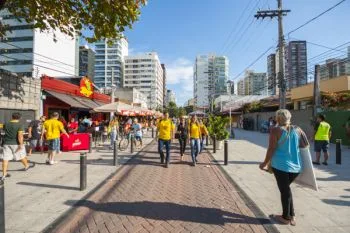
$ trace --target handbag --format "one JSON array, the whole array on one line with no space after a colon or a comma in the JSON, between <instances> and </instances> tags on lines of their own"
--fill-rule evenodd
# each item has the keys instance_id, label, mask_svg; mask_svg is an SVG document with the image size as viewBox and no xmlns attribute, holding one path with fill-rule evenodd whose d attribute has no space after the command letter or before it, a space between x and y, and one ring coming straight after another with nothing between
<instances>
[{"instance_id":1,"label":"handbag","mask_svg":"<svg viewBox=\"0 0 350 233\"><path fill-rule=\"evenodd\" d=\"M317 191L318 191L318 187L316 177L314 172L311 154L310 149L310 145L308 141L307 137L304 132L300 130L300 134L301 140L306 147L298 149L300 150L300 157L302 168L300 173L295 180L295 183L307 188Z\"/></svg>"}]
</instances>

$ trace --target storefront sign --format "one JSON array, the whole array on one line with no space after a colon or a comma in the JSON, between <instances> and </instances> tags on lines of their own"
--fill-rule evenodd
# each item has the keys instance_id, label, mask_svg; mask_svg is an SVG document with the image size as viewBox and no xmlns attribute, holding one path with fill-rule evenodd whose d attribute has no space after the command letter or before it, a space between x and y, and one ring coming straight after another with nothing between
<instances>
[{"instance_id":1,"label":"storefront sign","mask_svg":"<svg viewBox=\"0 0 350 233\"><path fill-rule=\"evenodd\" d=\"M88 77L83 77L80 82L80 92L83 96L88 97L90 97L93 93L93 87L92 83Z\"/></svg>"}]
</instances>

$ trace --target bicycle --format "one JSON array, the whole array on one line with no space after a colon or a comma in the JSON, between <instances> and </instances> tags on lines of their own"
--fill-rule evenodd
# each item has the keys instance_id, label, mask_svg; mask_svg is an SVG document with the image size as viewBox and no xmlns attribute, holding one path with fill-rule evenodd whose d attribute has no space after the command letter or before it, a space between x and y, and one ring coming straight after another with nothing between
<instances>
[{"instance_id":1,"label":"bicycle","mask_svg":"<svg viewBox=\"0 0 350 233\"><path fill-rule=\"evenodd\" d=\"M125 133L124 131L122 135L121 134L121 139L119 143L119 150L122 151L126 150L129 146L129 145L131 138L133 138L133 142L136 149L140 149L142 146L141 140L139 140L135 139L134 132L131 131L126 134Z\"/></svg>"}]
</instances>

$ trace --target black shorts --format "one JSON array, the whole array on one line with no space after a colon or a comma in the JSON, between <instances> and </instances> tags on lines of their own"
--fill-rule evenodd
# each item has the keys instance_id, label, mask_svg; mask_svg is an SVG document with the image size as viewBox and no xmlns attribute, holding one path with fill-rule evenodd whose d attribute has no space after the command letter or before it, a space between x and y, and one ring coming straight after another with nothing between
<instances>
[{"instance_id":1,"label":"black shorts","mask_svg":"<svg viewBox=\"0 0 350 233\"><path fill-rule=\"evenodd\" d=\"M314 145L314 151L317 152L321 152L321 150L324 152L328 152L329 148L329 141L324 140L320 141L321 140L315 140Z\"/></svg>"}]
</instances>

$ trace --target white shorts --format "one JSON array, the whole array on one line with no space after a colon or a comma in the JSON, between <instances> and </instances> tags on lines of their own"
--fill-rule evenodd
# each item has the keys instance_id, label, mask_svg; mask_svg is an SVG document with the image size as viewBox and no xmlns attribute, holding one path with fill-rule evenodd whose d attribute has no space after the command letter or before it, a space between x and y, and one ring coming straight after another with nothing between
<instances>
[{"instance_id":1,"label":"white shorts","mask_svg":"<svg viewBox=\"0 0 350 233\"><path fill-rule=\"evenodd\" d=\"M22 159L26 157L26 150L24 146L23 147L20 151L16 152L17 148L18 150L18 145L4 145L3 149L3 153L0 154L0 159L7 160L15 160L17 161Z\"/></svg>"}]
</instances>

